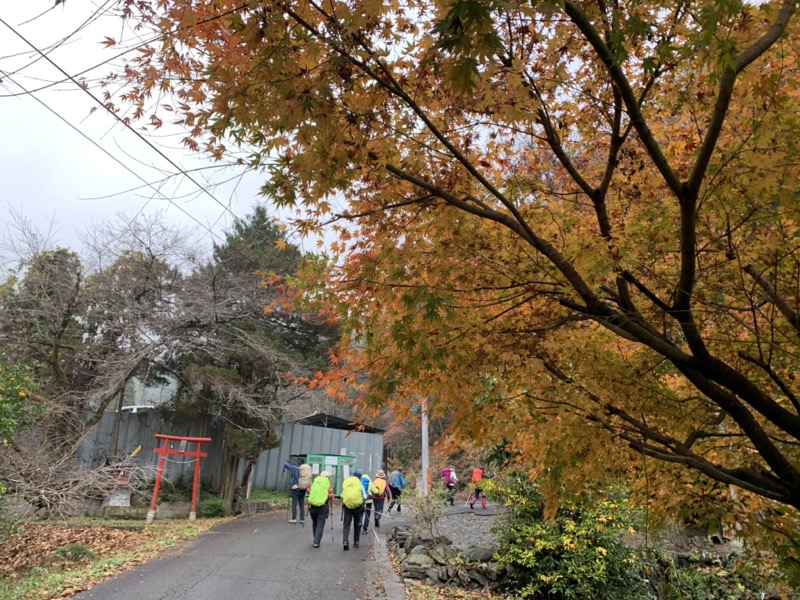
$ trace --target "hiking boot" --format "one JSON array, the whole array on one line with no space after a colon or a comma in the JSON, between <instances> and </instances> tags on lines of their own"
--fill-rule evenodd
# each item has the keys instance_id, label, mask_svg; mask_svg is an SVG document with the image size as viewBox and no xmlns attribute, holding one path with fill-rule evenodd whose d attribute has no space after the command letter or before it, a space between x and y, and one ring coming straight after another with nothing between
<instances>
[{"instance_id":1,"label":"hiking boot","mask_svg":"<svg viewBox=\"0 0 800 600\"><path fill-rule=\"evenodd\" d=\"M354 547L357 548L359 548L359 542L357 541L354 542Z\"/></svg>"},{"instance_id":2,"label":"hiking boot","mask_svg":"<svg viewBox=\"0 0 800 600\"><path fill-rule=\"evenodd\" d=\"M368 530L366 529L362 529L361 534L363 535L368 533Z\"/></svg>"},{"instance_id":3,"label":"hiking boot","mask_svg":"<svg viewBox=\"0 0 800 600\"><path fill-rule=\"evenodd\" d=\"M470 504L470 509L473 509L474 511L474 506L471 502Z\"/></svg>"},{"instance_id":4,"label":"hiking boot","mask_svg":"<svg viewBox=\"0 0 800 600\"><path fill-rule=\"evenodd\" d=\"M346 542L343 546L343 550L346 551L348 551L349 550L349 546Z\"/></svg>"},{"instance_id":5,"label":"hiking boot","mask_svg":"<svg viewBox=\"0 0 800 600\"><path fill-rule=\"evenodd\" d=\"M398 513L401 512L401 508L398 504L397 511Z\"/></svg>"},{"instance_id":6,"label":"hiking boot","mask_svg":"<svg viewBox=\"0 0 800 600\"><path fill-rule=\"evenodd\" d=\"M377 521L376 521L374 526L376 527L374 528L379 528L380 526L379 520Z\"/></svg>"},{"instance_id":7,"label":"hiking boot","mask_svg":"<svg viewBox=\"0 0 800 600\"><path fill-rule=\"evenodd\" d=\"M314 543L313 546L313 548L318 548L321 546L317 543Z\"/></svg>"},{"instance_id":8,"label":"hiking boot","mask_svg":"<svg viewBox=\"0 0 800 600\"><path fill-rule=\"evenodd\" d=\"M297 523L297 520L295 519L289 519L289 521L288 522L293 524Z\"/></svg>"}]
</instances>

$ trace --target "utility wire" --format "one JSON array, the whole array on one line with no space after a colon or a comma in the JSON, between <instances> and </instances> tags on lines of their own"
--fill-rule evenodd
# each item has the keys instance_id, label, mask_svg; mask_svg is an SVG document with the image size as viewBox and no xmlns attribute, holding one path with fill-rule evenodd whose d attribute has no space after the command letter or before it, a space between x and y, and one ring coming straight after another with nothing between
<instances>
[{"instance_id":1,"label":"utility wire","mask_svg":"<svg viewBox=\"0 0 800 600\"><path fill-rule=\"evenodd\" d=\"M122 125L134 134L142 141L198 188L226 211L230 213L234 218L238 219L237 215L226 205L216 198L207 188L202 185L179 165L118 115L107 107L103 102L84 86L83 86L24 36L0 17L0 22L33 50L43 57L43 59L49 63L86 94Z\"/></svg>"},{"instance_id":2,"label":"utility wire","mask_svg":"<svg viewBox=\"0 0 800 600\"><path fill-rule=\"evenodd\" d=\"M109 63L131 52L147 46L152 43L163 39L184 29L192 28L201 25L218 20L226 16L236 13L241 10L247 10L250 6L246 3L220 14L200 21L192 25L179 26L168 31L144 40L137 44L126 49L107 59L93 65L71 76L68 75L64 78L47 84L34 89L25 93L32 93L40 91L68 81L74 81L74 79L99 67ZM32 62L25 66L18 69L10 74L15 74L34 63ZM9 97L9 95L0 95L0 98L5 97ZM15 94L11 96L18 96L22 94ZM35 50L40 53L37 47ZM0 57L2 59L7 57Z\"/></svg>"},{"instance_id":3,"label":"utility wire","mask_svg":"<svg viewBox=\"0 0 800 600\"><path fill-rule=\"evenodd\" d=\"M70 81L88 95L118 122L128 129L166 161L178 172L191 182L203 193L207 195L233 217L237 221L242 221L230 208L215 197L205 186L201 184L179 165L137 131L128 123L111 110L84 86L77 81L76 77L129 52L168 35L170 32L156 36L107 60L76 75L70 75L24 36L0 17L0 22L33 50L60 72L65 78L54 84ZM9 78L13 83L27 94L32 96L47 109L110 157L156 193L200 225L217 239L224 243L209 227L199 221L156 188L152 183L144 179L77 128L40 99L33 96L33 92L38 90L29 91L23 86ZM217 15L204 21L209 23L222 17L248 8L246 3L221 15ZM149 199L134 216L134 220L142 212L149 202ZM248 262L252 262L252 258L242 255ZM261 243L268 243L262 239Z\"/></svg>"},{"instance_id":4,"label":"utility wire","mask_svg":"<svg viewBox=\"0 0 800 600\"><path fill-rule=\"evenodd\" d=\"M76 29L60 40L51 45L46 48L48 54L60 47L78 33L87 27L91 23L100 18L103 14L109 12L107 6L115 0L106 0L103 4L94 11L91 16L84 20ZM41 56L20 67L11 72L7 72L5 76L9 77L17 74L23 70L33 65L41 59ZM55 9L55 5L40 14L26 22L30 22Z\"/></svg>"},{"instance_id":5,"label":"utility wire","mask_svg":"<svg viewBox=\"0 0 800 600\"><path fill-rule=\"evenodd\" d=\"M42 100L34 94L29 92L20 84L10 77L4 75L5 78L24 91L32 98L94 146L139 180L147 187L153 190L156 195L161 197L179 210L207 231L214 237L221 241L223 241L215 232L167 196L151 182L148 181L111 153L95 141ZM132 223L143 211L155 195L145 202L131 219Z\"/></svg>"}]
</instances>

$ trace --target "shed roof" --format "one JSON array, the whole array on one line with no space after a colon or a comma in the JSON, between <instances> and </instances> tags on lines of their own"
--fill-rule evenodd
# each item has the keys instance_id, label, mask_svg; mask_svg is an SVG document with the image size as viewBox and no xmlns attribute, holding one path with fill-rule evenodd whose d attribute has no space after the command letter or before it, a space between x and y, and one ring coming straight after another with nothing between
<instances>
[{"instance_id":1,"label":"shed roof","mask_svg":"<svg viewBox=\"0 0 800 600\"><path fill-rule=\"evenodd\" d=\"M368 433L384 433L386 429L383 429L352 421L324 413L314 413L305 417L296 420L295 423L335 429Z\"/></svg>"}]
</instances>

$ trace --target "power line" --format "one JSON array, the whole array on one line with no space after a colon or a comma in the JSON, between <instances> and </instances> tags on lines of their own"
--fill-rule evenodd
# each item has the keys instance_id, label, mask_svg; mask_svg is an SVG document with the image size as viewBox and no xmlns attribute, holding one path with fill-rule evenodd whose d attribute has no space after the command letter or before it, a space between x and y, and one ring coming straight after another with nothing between
<instances>
[{"instance_id":1,"label":"power line","mask_svg":"<svg viewBox=\"0 0 800 600\"><path fill-rule=\"evenodd\" d=\"M131 219L131 222L139 216L156 194L171 204L207 231L214 237L222 241L222 239L208 227L159 190L153 183L149 182L95 141L42 100L32 93L28 93L28 95L98 149L139 180L147 187L153 190L155 195L146 201ZM21 89L28 92L23 86L10 77L5 76L8 80Z\"/></svg>"},{"instance_id":2,"label":"power line","mask_svg":"<svg viewBox=\"0 0 800 600\"><path fill-rule=\"evenodd\" d=\"M90 91L76 81L74 77L70 75L24 36L11 26L4 20L0 17L0 22L13 33L36 52L41 55L43 59L49 63L111 115L121 124L135 135L191 182L200 190L234 217L238 219L237 215L231 211L229 207L216 198L211 192L192 177L184 169L132 127L129 123L127 123L114 112L107 108L105 104Z\"/></svg>"},{"instance_id":3,"label":"power line","mask_svg":"<svg viewBox=\"0 0 800 600\"><path fill-rule=\"evenodd\" d=\"M180 31L215 21L227 16L250 8L250 6L246 3L218 15L201 20L194 24L177 27L163 33L154 36L126 49L107 59L93 65L71 76L67 75L64 79L54 81L29 91L25 93L33 93L70 81L82 75L98 68L132 52ZM32 62L11 73L13 75L30 66L35 63ZM12 94L10 95L0 95L0 97L18 96L22 94ZM34 49L41 54L37 48ZM0 57L0 59L5 58L9 57Z\"/></svg>"},{"instance_id":4,"label":"power line","mask_svg":"<svg viewBox=\"0 0 800 600\"><path fill-rule=\"evenodd\" d=\"M93 65L75 74L56 81L53 81L34 89L25 92L25 94L31 94L45 90L68 81L73 81L77 78L83 75L109 63L129 53L161 39L165 35L158 35L143 41L141 43L131 47L107 59ZM9 97L18 97L24 94L2 94L0 98ZM31 62L10 74L17 73L35 63Z\"/></svg>"},{"instance_id":5,"label":"power line","mask_svg":"<svg viewBox=\"0 0 800 600\"><path fill-rule=\"evenodd\" d=\"M82 23L73 31L47 48L48 54L61 46L79 32L87 27L91 23L99 19L102 14L107 13L109 9L105 8L115 0L107 0L98 8ZM5 76L9 77L15 75L39 61L42 57L39 57L11 72L7 72ZM38 15L30 19L23 24L30 22L39 18L43 15L55 9L55 5L44 11Z\"/></svg>"},{"instance_id":6,"label":"power line","mask_svg":"<svg viewBox=\"0 0 800 600\"><path fill-rule=\"evenodd\" d=\"M203 185L194 178L184 169L118 115L106 107L104 103L76 80L77 76L135 49L164 37L173 32L168 32L157 36L123 52L114 57L76 75L70 75L24 36L0 17L0 22L64 76L63 82L70 81L79 88L114 117L117 121L134 134L195 186L219 205L237 221L242 221L230 208L219 200ZM35 97L33 93L15 81L11 80L14 84L36 100L100 150L110 157L156 193L200 225L217 239L224 242L219 236L155 187L90 138L40 99ZM217 20L225 16L248 8L246 3L222 14L212 17L202 22L209 22ZM133 217L135 219L144 209L150 201L149 199ZM250 257L242 255L246 260L251 261ZM266 244L266 240L260 239L261 243ZM261 238L257 232L256 237ZM183 28L179 27L175 31Z\"/></svg>"}]
</instances>

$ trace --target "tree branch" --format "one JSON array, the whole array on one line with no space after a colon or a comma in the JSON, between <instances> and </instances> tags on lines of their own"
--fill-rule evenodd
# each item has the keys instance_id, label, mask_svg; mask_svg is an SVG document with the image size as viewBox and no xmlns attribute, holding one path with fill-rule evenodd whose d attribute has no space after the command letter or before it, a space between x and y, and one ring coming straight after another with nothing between
<instances>
[{"instance_id":1,"label":"tree branch","mask_svg":"<svg viewBox=\"0 0 800 600\"><path fill-rule=\"evenodd\" d=\"M800 313L791 306L782 294L758 271L753 263L748 263L743 270L753 278L760 287L764 290L781 313L798 333L800 333Z\"/></svg>"},{"instance_id":2,"label":"tree branch","mask_svg":"<svg viewBox=\"0 0 800 600\"><path fill-rule=\"evenodd\" d=\"M670 189L676 197L680 197L682 188L681 182L668 163L652 133L640 109L640 104L620 66L616 63L611 52L585 14L578 6L570 2L565 2L564 7L566 13L588 41L608 71L621 96L633 124L646 150Z\"/></svg>"}]
</instances>

